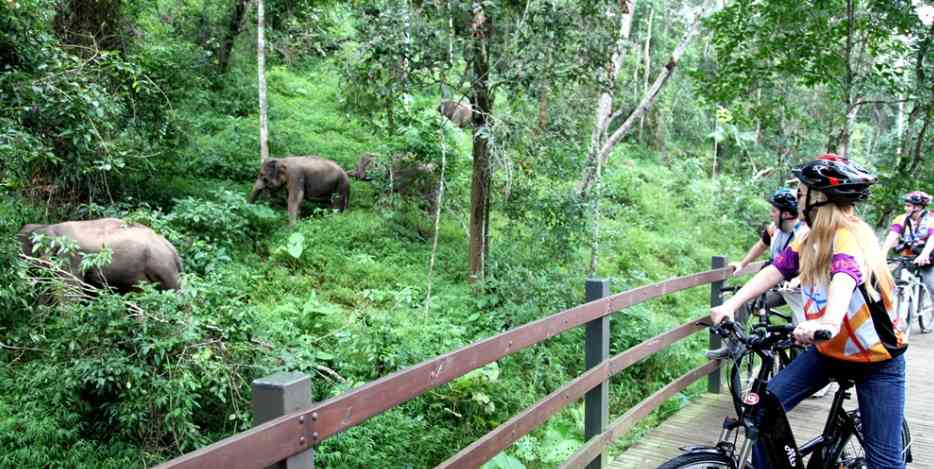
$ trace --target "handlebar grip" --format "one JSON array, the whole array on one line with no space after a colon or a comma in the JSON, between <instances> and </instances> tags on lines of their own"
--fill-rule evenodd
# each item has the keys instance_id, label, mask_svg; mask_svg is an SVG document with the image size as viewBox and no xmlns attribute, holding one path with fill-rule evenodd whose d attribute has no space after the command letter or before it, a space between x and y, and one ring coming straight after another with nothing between
<instances>
[{"instance_id":1,"label":"handlebar grip","mask_svg":"<svg viewBox=\"0 0 934 469\"><path fill-rule=\"evenodd\" d=\"M818 341L822 341L829 340L833 337L831 331L827 330L818 330L814 332L814 340Z\"/></svg>"}]
</instances>

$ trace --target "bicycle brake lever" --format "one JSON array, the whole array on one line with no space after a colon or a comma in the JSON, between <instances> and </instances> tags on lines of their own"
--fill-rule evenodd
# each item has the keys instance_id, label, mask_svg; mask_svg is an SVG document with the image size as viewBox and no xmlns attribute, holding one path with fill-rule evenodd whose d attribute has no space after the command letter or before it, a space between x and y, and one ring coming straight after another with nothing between
<instances>
[{"instance_id":1,"label":"bicycle brake lever","mask_svg":"<svg viewBox=\"0 0 934 469\"><path fill-rule=\"evenodd\" d=\"M722 360L731 357L731 353L730 348L724 345L717 349L705 351L705 357L710 360Z\"/></svg>"}]
</instances>

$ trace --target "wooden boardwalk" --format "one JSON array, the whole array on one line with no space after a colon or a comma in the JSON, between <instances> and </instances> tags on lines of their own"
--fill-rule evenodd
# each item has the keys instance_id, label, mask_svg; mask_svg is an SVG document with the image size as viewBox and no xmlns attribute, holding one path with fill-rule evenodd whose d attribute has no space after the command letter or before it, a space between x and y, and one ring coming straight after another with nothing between
<instances>
[{"instance_id":1,"label":"wooden boardwalk","mask_svg":"<svg viewBox=\"0 0 934 469\"><path fill-rule=\"evenodd\" d=\"M655 428L608 465L611 469L652 469L681 453L679 446L714 444L718 436L724 416L734 415L728 393L715 394L705 394ZM919 334L915 328L907 355L908 390L906 415L913 441L912 446L914 462L908 465L910 469L934 469L934 334ZM819 399L809 399L803 402L789 414L793 432L800 443L820 433L832 399L829 395ZM846 408L856 408L855 396L846 403Z\"/></svg>"}]
</instances>

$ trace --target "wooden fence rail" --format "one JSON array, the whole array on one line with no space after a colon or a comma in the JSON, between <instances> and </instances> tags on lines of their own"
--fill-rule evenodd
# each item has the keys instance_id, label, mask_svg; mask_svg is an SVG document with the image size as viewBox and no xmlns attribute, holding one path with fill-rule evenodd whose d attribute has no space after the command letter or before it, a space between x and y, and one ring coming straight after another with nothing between
<instances>
[{"instance_id":1,"label":"wooden fence rail","mask_svg":"<svg viewBox=\"0 0 934 469\"><path fill-rule=\"evenodd\" d=\"M711 304L719 304L720 286L732 274L723 257L714 257L712 270L672 279L601 298L510 330L402 370L300 411L295 411L160 465L159 469L262 468L305 452L322 441L387 410L485 365L573 328L599 320L623 309L664 295L700 285L711 284ZM487 461L545 421L552 415L633 364L700 330L698 318L593 365L586 372L503 424L437 467L476 467ZM606 447L642 418L669 398L703 376L711 376L711 387L719 388L719 363L713 360L679 378L651 396L607 426L604 422L582 448L563 467L581 467L600 457ZM754 272L761 264L752 264L740 273ZM607 401L603 399L601 413L607 415ZM607 336L596 334L597 340L608 340ZM720 345L711 339L711 346Z\"/></svg>"}]
</instances>

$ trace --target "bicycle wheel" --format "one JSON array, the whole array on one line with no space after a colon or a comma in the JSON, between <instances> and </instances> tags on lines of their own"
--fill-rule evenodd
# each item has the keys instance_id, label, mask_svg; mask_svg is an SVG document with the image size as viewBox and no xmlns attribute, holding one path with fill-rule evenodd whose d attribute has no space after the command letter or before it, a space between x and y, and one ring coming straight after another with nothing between
<instances>
[{"instance_id":1,"label":"bicycle wheel","mask_svg":"<svg viewBox=\"0 0 934 469\"><path fill-rule=\"evenodd\" d=\"M917 302L917 315L921 334L922 333L930 333L934 328L934 305L931 300L930 293L925 285L921 283L919 290Z\"/></svg>"},{"instance_id":2,"label":"bicycle wheel","mask_svg":"<svg viewBox=\"0 0 934 469\"><path fill-rule=\"evenodd\" d=\"M729 385L733 403L737 418L740 418L743 411L742 403L743 399L750 390L755 379L762 364L762 358L753 353L748 353L733 363L731 368Z\"/></svg>"},{"instance_id":3,"label":"bicycle wheel","mask_svg":"<svg viewBox=\"0 0 934 469\"><path fill-rule=\"evenodd\" d=\"M688 453L676 457L658 466L658 469L736 469L736 464L732 459L722 454L704 453ZM744 467L749 468L748 464Z\"/></svg>"},{"instance_id":4,"label":"bicycle wheel","mask_svg":"<svg viewBox=\"0 0 934 469\"><path fill-rule=\"evenodd\" d=\"M860 469L865 467L865 451L862 444L861 425L860 415L858 410L854 410L849 413L855 421L857 434L852 436L845 442L837 462L841 468L854 469ZM903 448L902 451L905 464L913 461L911 449L911 437L909 427L907 421L903 418L901 431Z\"/></svg>"},{"instance_id":5,"label":"bicycle wheel","mask_svg":"<svg viewBox=\"0 0 934 469\"><path fill-rule=\"evenodd\" d=\"M913 296L909 287L903 286L898 286L896 289L894 304L897 313L897 317L904 318L906 326L904 332L907 340L910 336L912 327L912 323L914 319L914 305Z\"/></svg>"},{"instance_id":6,"label":"bicycle wheel","mask_svg":"<svg viewBox=\"0 0 934 469\"><path fill-rule=\"evenodd\" d=\"M733 401L734 407L737 417L741 416L743 399L750 390L754 382L757 377L763 361L761 357L754 353L747 353L738 361L733 363L730 374L730 390L734 397ZM773 368L770 376L774 377L782 367L780 361L777 356L773 363Z\"/></svg>"}]
</instances>

